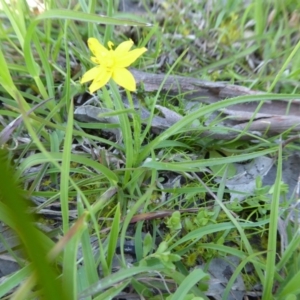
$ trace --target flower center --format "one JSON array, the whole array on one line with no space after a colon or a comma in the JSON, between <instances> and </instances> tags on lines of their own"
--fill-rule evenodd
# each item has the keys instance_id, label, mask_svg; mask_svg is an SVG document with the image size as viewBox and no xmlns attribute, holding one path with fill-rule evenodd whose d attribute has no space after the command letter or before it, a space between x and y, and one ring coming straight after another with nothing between
<instances>
[{"instance_id":1,"label":"flower center","mask_svg":"<svg viewBox=\"0 0 300 300\"><path fill-rule=\"evenodd\" d=\"M110 52L103 53L102 59L101 60L101 64L108 69L112 70L115 64L115 60L114 55L112 50L108 51Z\"/></svg>"},{"instance_id":2,"label":"flower center","mask_svg":"<svg viewBox=\"0 0 300 300\"><path fill-rule=\"evenodd\" d=\"M107 58L106 64L108 68L112 68L114 66L115 62L114 55L113 57L113 52L111 51L109 51L109 54Z\"/></svg>"}]
</instances>

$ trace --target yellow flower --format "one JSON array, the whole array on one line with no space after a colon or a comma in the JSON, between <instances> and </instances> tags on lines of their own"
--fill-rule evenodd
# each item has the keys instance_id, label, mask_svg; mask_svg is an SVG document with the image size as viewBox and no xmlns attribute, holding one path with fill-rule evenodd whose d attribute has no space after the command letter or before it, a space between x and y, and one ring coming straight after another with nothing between
<instances>
[{"instance_id":1,"label":"yellow flower","mask_svg":"<svg viewBox=\"0 0 300 300\"><path fill-rule=\"evenodd\" d=\"M136 83L133 75L125 68L130 65L145 52L148 50L145 48L140 48L129 51L133 45L133 41L131 40L123 42L114 50L112 49L113 45L113 42L108 42L108 50L95 38L88 38L88 45L93 55L91 59L97 66L86 72L81 79L81 84L93 80L93 81L89 88L90 93L92 93L104 86L109 80L111 78L120 86L130 91L136 91Z\"/></svg>"}]
</instances>

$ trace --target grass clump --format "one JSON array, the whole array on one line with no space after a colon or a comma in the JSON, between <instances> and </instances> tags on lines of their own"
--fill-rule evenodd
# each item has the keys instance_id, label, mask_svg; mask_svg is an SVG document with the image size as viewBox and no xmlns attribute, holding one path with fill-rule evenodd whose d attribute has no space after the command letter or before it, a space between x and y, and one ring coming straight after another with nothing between
<instances>
[{"instance_id":1,"label":"grass clump","mask_svg":"<svg viewBox=\"0 0 300 300\"><path fill-rule=\"evenodd\" d=\"M298 98L299 7L291 0L285 6L268 0L263 5L258 1L215 1L204 3L168 0L160 3L143 1L130 13L120 3L89 1L55 3L45 0L45 11L31 10L25 1L1 2L0 87L0 145L1 149L0 180L0 219L20 240L12 245L1 232L1 242L5 247L4 253L18 263L18 268L0 283L0 298L27 299L115 299L137 297L148 299L207 299L211 297L226 299L238 289L240 293L234 297L251 296L255 299L295 299L299 293L299 239L296 201L299 197L299 184L294 195L287 191L293 186L283 180L283 165L292 152L299 152L299 146L290 128L279 134L259 136L244 129L229 128L222 123L227 120L221 112L235 105L262 104L268 101L291 101ZM125 91L110 81L93 94L87 92L88 87L80 84L81 76L92 67L86 41L93 36L106 47L111 40L117 45L131 38L138 48L147 47L148 51L133 66L140 70L166 75L160 87L149 93L146 82L139 84L137 93ZM224 81L262 91L266 94L248 94L187 108L185 91L174 93L163 89L163 83L173 74L212 81ZM235 191L228 183L239 179L241 164L248 172L257 159L267 157L277 166L273 184L266 185L259 174L252 181L253 191ZM238 138L216 139L213 134L228 132L237 131ZM159 123L172 118L177 120L164 127ZM222 288L215 287L213 279L222 280ZM215 269L214 265L221 265L225 262L224 269ZM79 108L84 108L85 116L79 114ZM108 72L111 63L105 61ZM252 136L243 141L242 135ZM209 129L211 135L203 135Z\"/></svg>"}]
</instances>

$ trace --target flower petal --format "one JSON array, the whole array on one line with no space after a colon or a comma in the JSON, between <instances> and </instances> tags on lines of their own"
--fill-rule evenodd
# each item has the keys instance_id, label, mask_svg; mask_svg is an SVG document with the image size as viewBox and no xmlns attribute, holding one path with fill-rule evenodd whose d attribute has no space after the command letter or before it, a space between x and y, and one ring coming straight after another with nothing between
<instances>
[{"instance_id":1,"label":"flower petal","mask_svg":"<svg viewBox=\"0 0 300 300\"><path fill-rule=\"evenodd\" d=\"M114 51L116 55L121 55L126 54L130 50L133 45L134 44L132 40L130 38L130 40L123 42L119 45L118 46L115 50L116 51Z\"/></svg>"},{"instance_id":2,"label":"flower petal","mask_svg":"<svg viewBox=\"0 0 300 300\"><path fill-rule=\"evenodd\" d=\"M104 52L105 53L109 52L108 51L96 38L89 38L88 41L88 46L91 51L96 57L98 56L102 56Z\"/></svg>"},{"instance_id":3,"label":"flower petal","mask_svg":"<svg viewBox=\"0 0 300 300\"><path fill-rule=\"evenodd\" d=\"M97 66L84 73L84 74L80 82L81 84L85 83L94 79L98 76L100 71L101 71L99 66Z\"/></svg>"},{"instance_id":4,"label":"flower petal","mask_svg":"<svg viewBox=\"0 0 300 300\"><path fill-rule=\"evenodd\" d=\"M123 68L117 68L119 69L115 69L112 75L112 79L119 85L124 88L130 91L136 91L136 84L135 80L133 76L127 69Z\"/></svg>"},{"instance_id":5,"label":"flower petal","mask_svg":"<svg viewBox=\"0 0 300 300\"><path fill-rule=\"evenodd\" d=\"M114 45L114 43L110 41L108 41L107 45L108 43L108 47L111 51Z\"/></svg>"},{"instance_id":6,"label":"flower petal","mask_svg":"<svg viewBox=\"0 0 300 300\"><path fill-rule=\"evenodd\" d=\"M101 71L99 72L97 78L96 76L94 80L92 83L89 88L90 93L92 93L101 88L108 82L111 77L112 74L105 69L100 66L99 68Z\"/></svg>"},{"instance_id":7,"label":"flower petal","mask_svg":"<svg viewBox=\"0 0 300 300\"><path fill-rule=\"evenodd\" d=\"M117 55L117 53L115 53L115 65L119 68L124 68L129 66L138 58L145 52L148 50L144 47L142 48L135 49L122 55Z\"/></svg>"}]
</instances>

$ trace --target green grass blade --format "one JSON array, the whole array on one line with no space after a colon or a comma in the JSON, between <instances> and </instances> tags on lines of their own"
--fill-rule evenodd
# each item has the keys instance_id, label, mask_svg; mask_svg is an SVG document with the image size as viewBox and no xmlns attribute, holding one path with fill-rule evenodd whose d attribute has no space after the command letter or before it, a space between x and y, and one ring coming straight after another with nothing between
<instances>
[{"instance_id":1,"label":"green grass blade","mask_svg":"<svg viewBox=\"0 0 300 300\"><path fill-rule=\"evenodd\" d=\"M281 190L282 170L282 145L279 146L278 155L277 172L274 186L274 190L271 205L270 219L268 239L267 255L266 268L265 280L263 282L263 291L262 300L272 299L272 291L274 282L274 278L276 270L276 265L277 233L278 223L280 194Z\"/></svg>"},{"instance_id":2,"label":"green grass blade","mask_svg":"<svg viewBox=\"0 0 300 300\"><path fill-rule=\"evenodd\" d=\"M160 170L165 170L177 172L182 171L182 172L187 171L198 171L205 167L210 166L222 165L231 163L244 161L276 152L277 147L259 151L246 154L242 154L238 155L225 157L221 158L206 159L181 162L174 162L168 163L156 161L146 161L141 167L146 167L151 169Z\"/></svg>"},{"instance_id":3,"label":"green grass blade","mask_svg":"<svg viewBox=\"0 0 300 300\"><path fill-rule=\"evenodd\" d=\"M78 274L79 278L78 279L82 284L83 280L80 280L80 276L84 277L84 281L86 282L87 286L85 286L85 288L93 284L98 280L97 267L93 252L91 240L91 237L87 228L86 230L84 230L81 237L81 241L83 258L83 266L80 273ZM84 207L82 201L77 201L78 216L81 216L84 212ZM79 289L79 293L80 292L84 289Z\"/></svg>"},{"instance_id":4,"label":"green grass blade","mask_svg":"<svg viewBox=\"0 0 300 300\"><path fill-rule=\"evenodd\" d=\"M113 285L117 284L122 281L128 279L129 279L133 276L146 272L157 271L161 271L165 268L164 267L159 265L154 265L156 266L134 266L130 268L126 269L123 269L106 277L102 279L97 283L93 285L79 295L81 297L79 298L86 297L92 295L94 295Z\"/></svg>"},{"instance_id":5,"label":"green grass blade","mask_svg":"<svg viewBox=\"0 0 300 300\"><path fill-rule=\"evenodd\" d=\"M67 243L64 249L63 269L62 276L62 280L63 286L68 287L68 295L69 299L77 299L77 271L78 267L77 266L77 257L78 249L82 233L87 229L87 225L86 220L88 213L84 212L80 217L70 229L64 237L68 236Z\"/></svg>"},{"instance_id":6,"label":"green grass blade","mask_svg":"<svg viewBox=\"0 0 300 300\"><path fill-rule=\"evenodd\" d=\"M234 224L230 222L225 222L227 223L210 224L202 228L199 228L190 232L170 246L169 249L171 250L175 248L179 245L186 242L191 241L197 241L201 239L204 235L207 235L216 232L223 231L235 228L237 227ZM262 226L269 223L269 220L260 220L262 221L245 223L240 223L241 228L245 229L246 228L250 228Z\"/></svg>"},{"instance_id":7,"label":"green grass blade","mask_svg":"<svg viewBox=\"0 0 300 300\"><path fill-rule=\"evenodd\" d=\"M102 300L113 299L114 296L118 296L126 287L130 282L130 280L125 280L125 281L115 285L99 295L92 299L97 300Z\"/></svg>"},{"instance_id":8,"label":"green grass blade","mask_svg":"<svg viewBox=\"0 0 300 300\"><path fill-rule=\"evenodd\" d=\"M134 159L134 154L133 143L132 132L130 124L129 116L127 114L121 113L120 112L119 117L120 125L122 133L122 137L124 144L125 148L126 168L127 170L125 172L123 182L124 186L127 183L130 178L130 170L128 170L133 167ZM116 84L111 80L110 83L111 88L113 92L113 98L115 109L120 111L121 112L125 109L120 93Z\"/></svg>"},{"instance_id":9,"label":"green grass blade","mask_svg":"<svg viewBox=\"0 0 300 300\"><path fill-rule=\"evenodd\" d=\"M7 277L5 281L1 283L0 288L0 298L4 297L4 295L12 290L17 287L17 286L28 278L32 272L32 265L28 265L23 268L8 276Z\"/></svg>"},{"instance_id":10,"label":"green grass blade","mask_svg":"<svg viewBox=\"0 0 300 300\"><path fill-rule=\"evenodd\" d=\"M149 156L149 154L153 148L157 147L160 143L167 139L171 136L178 133L184 128L191 125L194 120L210 114L220 109L225 108L231 105L256 101L256 102L266 100L284 100L282 99L291 100L297 98L297 95L289 95L263 94L261 95L241 96L220 101L201 108L187 115L179 121L166 130L153 140L146 146L145 146L141 152L139 161L140 163ZM298 97L300 98L299 94Z\"/></svg>"},{"instance_id":11,"label":"green grass blade","mask_svg":"<svg viewBox=\"0 0 300 300\"><path fill-rule=\"evenodd\" d=\"M1 170L0 175L0 198L6 206L9 219L13 226L16 230L23 244L24 249L32 263L36 273L36 277L43 291L43 299L68 299L66 296L65 291L60 282L56 280L57 273L49 263L47 256L48 249L41 239L41 234L34 226L34 220L32 214L25 213L28 209L26 200L21 196L22 194L16 183L15 177L8 163L7 158L3 150L0 150L0 166Z\"/></svg>"},{"instance_id":12,"label":"green grass blade","mask_svg":"<svg viewBox=\"0 0 300 300\"><path fill-rule=\"evenodd\" d=\"M107 177L110 182L115 186L119 180L115 173L105 167L101 164L86 157L81 155L71 154L70 161L74 162L88 166L95 169L95 170L100 172L104 174L103 175ZM24 160L20 165L20 167L17 172L17 177L20 177L23 172L29 168L35 165L49 162L49 160L43 153L39 153L31 156L25 159ZM62 153L51 153L51 162L56 161L62 161L63 157Z\"/></svg>"},{"instance_id":13,"label":"green grass blade","mask_svg":"<svg viewBox=\"0 0 300 300\"><path fill-rule=\"evenodd\" d=\"M110 273L112 269L113 260L116 250L117 243L119 234L119 229L121 216L120 211L120 205L119 203L116 207L115 215L112 224L111 229L109 235L108 247L107 256L107 263Z\"/></svg>"},{"instance_id":14,"label":"green grass blade","mask_svg":"<svg viewBox=\"0 0 300 300\"><path fill-rule=\"evenodd\" d=\"M180 299L184 299L185 297L189 292L192 287L198 282L204 279L208 279L208 274L206 273L201 269L194 269L181 283L174 294L173 294L171 299L174 300Z\"/></svg>"},{"instance_id":15,"label":"green grass blade","mask_svg":"<svg viewBox=\"0 0 300 300\"><path fill-rule=\"evenodd\" d=\"M288 282L284 287L279 293L277 296L277 299L287 299L286 297L289 295L296 295L296 296L300 294L300 288L299 284L300 280L300 271L298 271L292 278L292 279L288 281Z\"/></svg>"},{"instance_id":16,"label":"green grass blade","mask_svg":"<svg viewBox=\"0 0 300 300\"><path fill-rule=\"evenodd\" d=\"M69 228L69 194L68 196L69 188L70 167L71 157L71 149L73 134L72 136L73 122L73 103L71 100L71 104L69 108L68 119L65 136L64 143L62 158L62 164L60 180L60 200L62 213L63 227L63 232L66 233Z\"/></svg>"}]
</instances>

